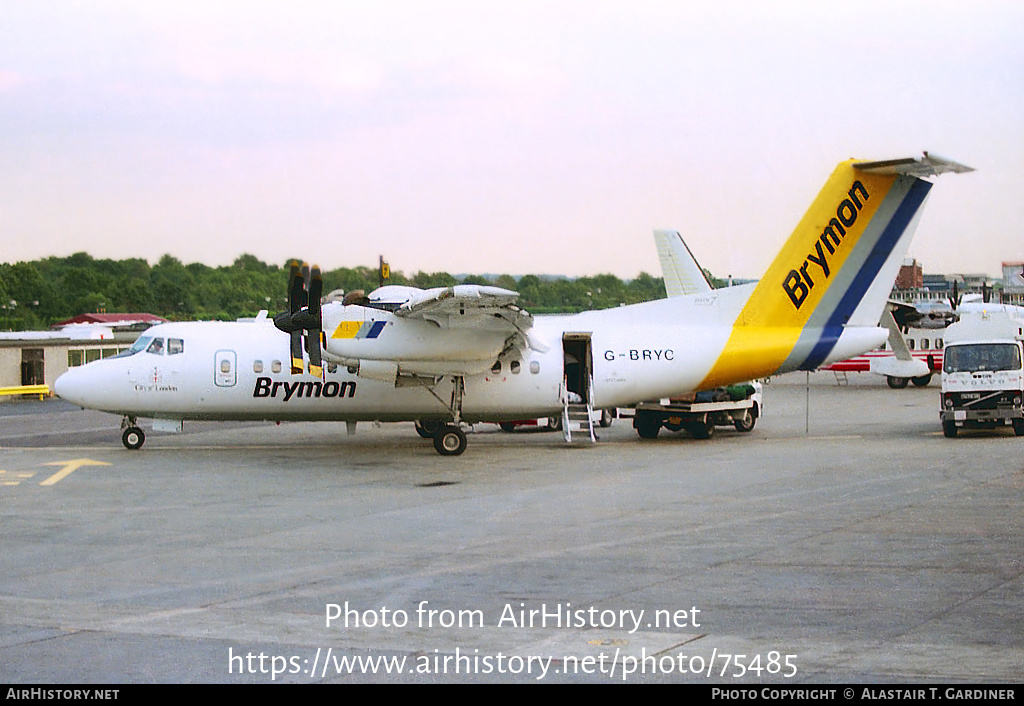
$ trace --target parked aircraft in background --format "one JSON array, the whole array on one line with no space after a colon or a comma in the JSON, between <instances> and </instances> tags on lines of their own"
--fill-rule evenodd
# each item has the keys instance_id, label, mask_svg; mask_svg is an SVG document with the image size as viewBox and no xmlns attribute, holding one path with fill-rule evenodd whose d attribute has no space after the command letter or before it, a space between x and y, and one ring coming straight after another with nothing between
<instances>
[{"instance_id":1,"label":"parked aircraft in background","mask_svg":"<svg viewBox=\"0 0 1024 706\"><path fill-rule=\"evenodd\" d=\"M318 272L292 278L289 310L272 321L167 323L150 328L125 355L75 368L56 380L56 393L80 405L123 415L124 445L137 449L145 439L136 419L154 417L156 429L180 429L184 419L340 420L348 422L430 420L442 422L433 438L436 450L443 455L462 454L467 444L462 422L511 420L559 415L577 398L586 410L613 408L800 369L813 369L879 347L889 333L877 323L932 184L925 177L971 169L927 154L923 158L870 162L851 160L839 164L760 282L616 308L562 316L532 316L517 306L518 293L497 287L469 285L424 290L393 286L321 304Z\"/></svg>"},{"instance_id":2,"label":"parked aircraft in background","mask_svg":"<svg viewBox=\"0 0 1024 706\"><path fill-rule=\"evenodd\" d=\"M889 331L888 339L882 347L854 357L826 365L820 368L838 373L867 372L885 376L888 386L894 389L904 389L911 381L916 386L924 387L928 385L934 373L941 370L943 359L943 328L923 328L907 325L908 321L921 322L920 312L913 306L890 300L882 316L882 323Z\"/></svg>"}]
</instances>

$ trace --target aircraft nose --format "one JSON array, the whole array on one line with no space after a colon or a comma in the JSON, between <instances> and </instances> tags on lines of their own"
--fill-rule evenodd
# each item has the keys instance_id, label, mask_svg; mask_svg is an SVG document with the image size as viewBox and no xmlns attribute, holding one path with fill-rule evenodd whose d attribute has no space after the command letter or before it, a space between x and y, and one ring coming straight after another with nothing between
<instances>
[{"instance_id":1,"label":"aircraft nose","mask_svg":"<svg viewBox=\"0 0 1024 706\"><path fill-rule=\"evenodd\" d=\"M72 369L59 376L54 383L54 391L57 396L68 401L82 406L86 406L86 400L88 391L91 386L87 380L82 369Z\"/></svg>"}]
</instances>

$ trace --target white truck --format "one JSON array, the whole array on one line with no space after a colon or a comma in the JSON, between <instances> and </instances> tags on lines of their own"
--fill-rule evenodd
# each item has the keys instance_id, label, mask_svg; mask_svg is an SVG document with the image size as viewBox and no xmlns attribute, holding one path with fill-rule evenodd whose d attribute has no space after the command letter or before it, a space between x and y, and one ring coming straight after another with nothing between
<instances>
[{"instance_id":1,"label":"white truck","mask_svg":"<svg viewBox=\"0 0 1024 706\"><path fill-rule=\"evenodd\" d=\"M1011 425L1017 437L1024 435L1024 308L999 304L975 304L960 312L960 320L947 328L943 363L940 417L944 434L948 439L956 437L960 429L991 429Z\"/></svg>"}]
</instances>

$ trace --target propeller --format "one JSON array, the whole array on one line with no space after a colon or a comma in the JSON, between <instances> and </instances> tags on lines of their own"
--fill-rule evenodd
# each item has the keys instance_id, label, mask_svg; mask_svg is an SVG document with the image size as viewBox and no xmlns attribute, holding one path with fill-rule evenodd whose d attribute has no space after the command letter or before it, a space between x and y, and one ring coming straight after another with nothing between
<instances>
[{"instance_id":1,"label":"propeller","mask_svg":"<svg viewBox=\"0 0 1024 706\"><path fill-rule=\"evenodd\" d=\"M291 339L291 374L303 374L303 347L309 354L309 374L323 378L323 369L321 352L322 324L321 300L323 289L323 283L319 266L314 266L311 271L305 263L300 267L299 263L293 260L290 264L288 291L289 295L289 310L274 316L274 324L281 331L289 334ZM307 334L303 344L303 331Z\"/></svg>"}]
</instances>

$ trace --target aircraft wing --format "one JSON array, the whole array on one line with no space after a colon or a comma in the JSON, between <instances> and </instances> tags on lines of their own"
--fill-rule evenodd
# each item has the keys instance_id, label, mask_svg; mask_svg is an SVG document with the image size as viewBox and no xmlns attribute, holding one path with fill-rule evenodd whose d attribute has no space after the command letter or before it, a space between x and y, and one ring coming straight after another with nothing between
<instances>
[{"instance_id":1,"label":"aircraft wing","mask_svg":"<svg viewBox=\"0 0 1024 706\"><path fill-rule=\"evenodd\" d=\"M917 323L924 315L913 305L890 299L887 303L887 309L890 313L895 323L901 328L908 327ZM885 319L885 315L883 312L882 327L886 326Z\"/></svg>"},{"instance_id":2,"label":"aircraft wing","mask_svg":"<svg viewBox=\"0 0 1024 706\"><path fill-rule=\"evenodd\" d=\"M482 317L494 317L505 318L506 314L513 311L518 315L526 313L514 306L519 296L517 292L493 286L479 285L455 285L457 286L431 288L413 295L394 311L397 316L408 318L419 318L433 321L441 326L456 325L464 318L468 321Z\"/></svg>"},{"instance_id":3,"label":"aircraft wing","mask_svg":"<svg viewBox=\"0 0 1024 706\"><path fill-rule=\"evenodd\" d=\"M545 350L546 346L529 334L534 318L516 305L519 293L495 286L470 284L428 289L414 294L393 312L396 316L408 319L420 319L430 321L442 328L499 330L521 335L528 345L536 350Z\"/></svg>"}]
</instances>

